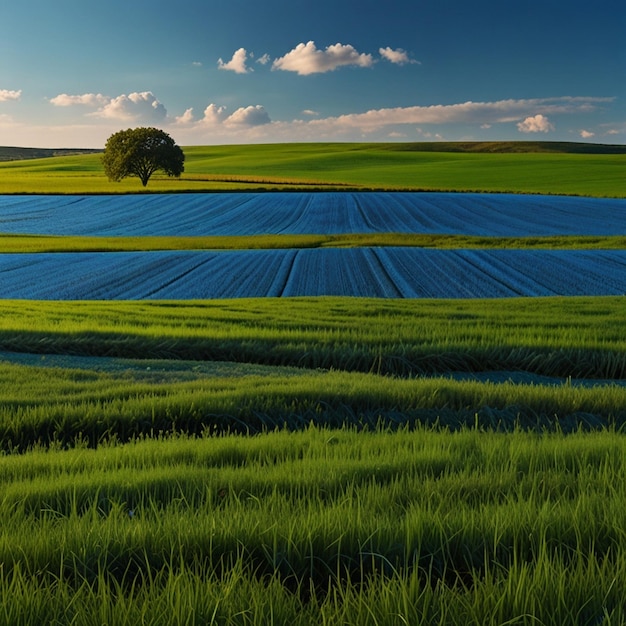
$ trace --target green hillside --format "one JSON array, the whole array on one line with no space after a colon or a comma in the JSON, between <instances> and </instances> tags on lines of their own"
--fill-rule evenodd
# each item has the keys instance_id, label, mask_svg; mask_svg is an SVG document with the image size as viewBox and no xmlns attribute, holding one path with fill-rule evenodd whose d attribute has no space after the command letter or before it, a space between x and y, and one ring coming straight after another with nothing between
<instances>
[{"instance_id":1,"label":"green hillside","mask_svg":"<svg viewBox=\"0 0 626 626\"><path fill-rule=\"evenodd\" d=\"M603 144L576 142L523 141L497 141L493 142L428 142L397 144L398 148L417 151L491 153L552 153L575 154L626 154L626 146L614 144Z\"/></svg>"},{"instance_id":2,"label":"green hillside","mask_svg":"<svg viewBox=\"0 0 626 626\"><path fill-rule=\"evenodd\" d=\"M503 153L552 153L575 154L626 154L626 146L613 144L603 144L576 142L507 141L497 142L418 142L379 144L392 151L437 152ZM79 154L88 154L102 152L98 149L68 148L39 148L5 147L0 146L0 161L46 158Z\"/></svg>"},{"instance_id":3,"label":"green hillside","mask_svg":"<svg viewBox=\"0 0 626 626\"><path fill-rule=\"evenodd\" d=\"M0 162L5 161L13 161L18 160L46 158L71 155L90 154L100 152L100 150L92 149L83 149L61 148L56 149L42 148L4 147L0 146Z\"/></svg>"},{"instance_id":4,"label":"green hillside","mask_svg":"<svg viewBox=\"0 0 626 626\"><path fill-rule=\"evenodd\" d=\"M148 185L147 192L176 192L230 190L314 189L386 189L544 193L597 196L626 197L626 147L595 144L538 142L482 142L475 143L356 143L269 144L185 147L185 172L179 180L155 175ZM133 193L144 191L138 179L127 179L119 183L110 183L104 175L99 154L81 154L17 160L0 163L0 193Z\"/></svg>"}]
</instances>

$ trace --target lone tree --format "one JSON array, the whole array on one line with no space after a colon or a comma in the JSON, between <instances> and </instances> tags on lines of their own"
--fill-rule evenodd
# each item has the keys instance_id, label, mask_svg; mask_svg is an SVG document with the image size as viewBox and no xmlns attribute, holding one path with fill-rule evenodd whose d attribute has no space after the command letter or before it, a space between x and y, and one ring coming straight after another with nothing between
<instances>
[{"instance_id":1,"label":"lone tree","mask_svg":"<svg viewBox=\"0 0 626 626\"><path fill-rule=\"evenodd\" d=\"M102 160L105 173L111 181L120 182L124 177L137 176L145 187L153 173L160 169L170 176L179 177L184 170L184 153L168 134L161 130L154 128L139 127L120 131L110 136L106 143Z\"/></svg>"}]
</instances>

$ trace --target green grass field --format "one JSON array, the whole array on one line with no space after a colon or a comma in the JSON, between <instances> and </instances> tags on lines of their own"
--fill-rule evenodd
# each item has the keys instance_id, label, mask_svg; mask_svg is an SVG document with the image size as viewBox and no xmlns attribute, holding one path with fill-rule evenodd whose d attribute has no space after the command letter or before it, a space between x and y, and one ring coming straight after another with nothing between
<instances>
[{"instance_id":1,"label":"green grass field","mask_svg":"<svg viewBox=\"0 0 626 626\"><path fill-rule=\"evenodd\" d=\"M626 415L626 365L626 327L622 298L551 298L462 301L387 301L333 298L304 298L191 302L1 302L0 350L24 351L34 356L23 363L5 363L0 370L0 448L26 450L37 444L71 445L83 436L92 446L112 438L119 441L161 433L244 432L257 433L278 428L297 430L308 425L366 427L420 423L455 429L467 424L510 431L516 427L570 431L583 427L623 427ZM596 379L596 387L573 384L572 379ZM486 372L508 371L485 382ZM548 384L540 377L555 377Z\"/></svg>"},{"instance_id":2,"label":"green grass field","mask_svg":"<svg viewBox=\"0 0 626 626\"><path fill-rule=\"evenodd\" d=\"M491 248L512 249L626 249L626 236L577 236L489 237L481 236L397 233L375 233L369 234L320 235L207 236L187 237L150 236L134 237L28 235L0 234L0 252L5 253L87 252L143 251L174 250L230 250L275 249L384 246L450 249L487 249Z\"/></svg>"},{"instance_id":3,"label":"green grass field","mask_svg":"<svg viewBox=\"0 0 626 626\"><path fill-rule=\"evenodd\" d=\"M528 152L517 152L526 144L508 145L509 151L490 152L495 149L492 144L481 146L482 152L473 143L460 151L437 151L455 148L447 143L433 149L433 144L349 144L284 144L190 147L184 149L186 157L185 172L179 180L155 175L147 187L147 192L175 192L247 189L397 189L569 194L574 195L626 197L626 153L607 153L607 147L599 147L594 153L580 153L575 150L581 144L562 144L559 152L544 151L539 144L528 144L524 149ZM131 193L144 191L138 179L126 179L120 183L111 183L104 177L99 154L0 162L0 193Z\"/></svg>"},{"instance_id":4,"label":"green grass field","mask_svg":"<svg viewBox=\"0 0 626 626\"><path fill-rule=\"evenodd\" d=\"M626 321L621 297L605 298L539 298L461 301L318 298L182 302L0 302L0 349L22 353L0 352L0 570L1 624L283 624L521 624L570 625L621 624L625 618L622 589L626 583L626 538L624 534L626 386Z\"/></svg>"},{"instance_id":5,"label":"green grass field","mask_svg":"<svg viewBox=\"0 0 626 626\"><path fill-rule=\"evenodd\" d=\"M350 298L245 299L212 301L100 302L0 301L0 626L246 625L343 626L469 625L616 626L626 623L626 472L626 321L624 297L557 297L486 300L385 300ZM358 144L201 147L187 149L187 170L181 180L153 179L148 191L206 191L230 189L390 188L507 191L626 197L623 152L588 145L521 144L505 145ZM2 236L3 252L309 246L406 245L449 247L624 247L624 237L500 238L382 235L362 237L156 238L36 237ZM0 162L0 193L127 193L141 190L138 179L108 184L96 154Z\"/></svg>"},{"instance_id":6,"label":"green grass field","mask_svg":"<svg viewBox=\"0 0 626 626\"><path fill-rule=\"evenodd\" d=\"M274 432L261 437L181 438L137 441L128 445L33 452L1 458L0 551L0 624L14 626L37 624L186 625L342 624L348 626L542 624L546 626L622 624L626 618L623 595L626 578L624 554L625 440L610 432L571 435L523 433L502 434L471 429L450 433L427 430L362 432L316 428L296 433Z\"/></svg>"},{"instance_id":7,"label":"green grass field","mask_svg":"<svg viewBox=\"0 0 626 626\"><path fill-rule=\"evenodd\" d=\"M0 301L0 350L58 354L223 361L369 372L401 376L460 371L521 370L549 376L599 378L626 378L626 320L623 296L611 297L564 297L463 300L409 300L326 297L314 298L271 298L201 301L108 302Z\"/></svg>"}]
</instances>

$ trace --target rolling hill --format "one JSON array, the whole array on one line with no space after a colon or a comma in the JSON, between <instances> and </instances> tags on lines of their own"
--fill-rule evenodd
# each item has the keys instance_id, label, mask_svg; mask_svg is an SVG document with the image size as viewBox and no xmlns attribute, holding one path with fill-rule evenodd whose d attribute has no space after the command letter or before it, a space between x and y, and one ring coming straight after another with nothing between
<instances>
[{"instance_id":1,"label":"rolling hill","mask_svg":"<svg viewBox=\"0 0 626 626\"><path fill-rule=\"evenodd\" d=\"M499 141L495 142L413 142L403 143L393 142L380 144L380 148L387 149L391 151L426 152L490 153L551 153L574 154L626 154L626 145L571 142L528 141ZM8 161L100 153L102 149L88 148L40 148L6 147L0 146L0 161Z\"/></svg>"},{"instance_id":2,"label":"rolling hill","mask_svg":"<svg viewBox=\"0 0 626 626\"><path fill-rule=\"evenodd\" d=\"M10 161L30 159L35 159L51 157L98 153L102 150L94 149L54 148L35 148L13 147L0 147L0 161Z\"/></svg>"}]
</instances>

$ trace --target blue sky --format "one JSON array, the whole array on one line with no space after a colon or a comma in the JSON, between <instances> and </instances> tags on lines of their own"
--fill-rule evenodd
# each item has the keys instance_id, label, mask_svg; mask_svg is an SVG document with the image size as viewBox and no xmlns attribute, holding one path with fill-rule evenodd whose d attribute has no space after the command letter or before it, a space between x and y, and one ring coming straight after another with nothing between
<instances>
[{"instance_id":1,"label":"blue sky","mask_svg":"<svg viewBox=\"0 0 626 626\"><path fill-rule=\"evenodd\" d=\"M515 0L264 0L19 0L4 8L0 20L0 145L47 147L102 147L110 134L123 128L150 125L165 129L180 145L307 141L560 140L626 144L626 3L622 0Z\"/></svg>"}]
</instances>

